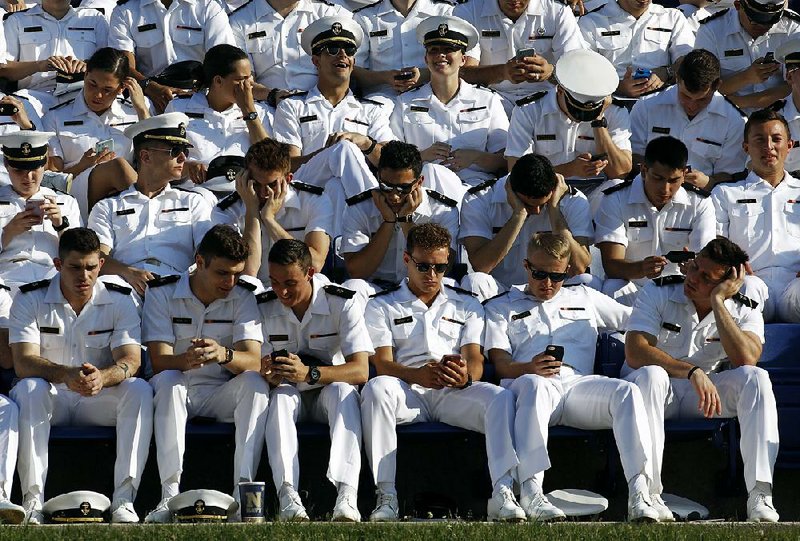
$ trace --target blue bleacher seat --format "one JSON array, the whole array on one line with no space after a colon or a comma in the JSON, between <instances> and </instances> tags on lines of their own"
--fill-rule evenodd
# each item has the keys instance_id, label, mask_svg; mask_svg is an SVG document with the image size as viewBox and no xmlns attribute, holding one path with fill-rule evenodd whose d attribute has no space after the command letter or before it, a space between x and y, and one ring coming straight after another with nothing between
<instances>
[{"instance_id":1,"label":"blue bleacher seat","mask_svg":"<svg viewBox=\"0 0 800 541\"><path fill-rule=\"evenodd\" d=\"M800 468L800 424L796 421L800 416L800 324L777 323L765 325L765 343L759 365L769 373L777 403L780 440L779 453L776 464L776 468Z\"/></svg>"}]
</instances>

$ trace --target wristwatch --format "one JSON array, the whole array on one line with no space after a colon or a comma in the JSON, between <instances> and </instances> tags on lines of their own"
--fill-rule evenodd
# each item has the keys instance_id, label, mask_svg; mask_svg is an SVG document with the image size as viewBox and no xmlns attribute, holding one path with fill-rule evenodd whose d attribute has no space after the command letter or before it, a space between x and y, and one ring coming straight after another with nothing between
<instances>
[{"instance_id":1,"label":"wristwatch","mask_svg":"<svg viewBox=\"0 0 800 541\"><path fill-rule=\"evenodd\" d=\"M231 348L225 348L225 357L224 361L218 363L218 364L223 365L230 363L233 360L234 352Z\"/></svg>"},{"instance_id":2,"label":"wristwatch","mask_svg":"<svg viewBox=\"0 0 800 541\"><path fill-rule=\"evenodd\" d=\"M309 384L313 385L318 383L321 377L321 373L318 367L313 366L309 368Z\"/></svg>"},{"instance_id":3,"label":"wristwatch","mask_svg":"<svg viewBox=\"0 0 800 541\"><path fill-rule=\"evenodd\" d=\"M402 223L413 223L413 215L409 214L410 215L401 216L397 216L396 221Z\"/></svg>"},{"instance_id":4,"label":"wristwatch","mask_svg":"<svg viewBox=\"0 0 800 541\"><path fill-rule=\"evenodd\" d=\"M591 127L594 128L608 128L608 124L607 120L604 116L603 118L596 120L592 121L591 123Z\"/></svg>"},{"instance_id":5,"label":"wristwatch","mask_svg":"<svg viewBox=\"0 0 800 541\"><path fill-rule=\"evenodd\" d=\"M53 226L54 231L59 232L65 229L70 226L70 222L66 216L62 216L62 221L61 225L57 226Z\"/></svg>"},{"instance_id":6,"label":"wristwatch","mask_svg":"<svg viewBox=\"0 0 800 541\"><path fill-rule=\"evenodd\" d=\"M254 111L246 114L244 114L242 118L246 121L253 121L258 119L258 113Z\"/></svg>"}]
</instances>

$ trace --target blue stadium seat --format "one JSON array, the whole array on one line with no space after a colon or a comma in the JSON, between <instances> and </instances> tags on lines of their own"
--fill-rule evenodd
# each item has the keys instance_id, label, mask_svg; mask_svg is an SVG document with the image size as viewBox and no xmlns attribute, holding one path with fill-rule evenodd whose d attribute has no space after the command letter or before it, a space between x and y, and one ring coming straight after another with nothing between
<instances>
[{"instance_id":1,"label":"blue stadium seat","mask_svg":"<svg viewBox=\"0 0 800 541\"><path fill-rule=\"evenodd\" d=\"M780 440L780 448L776 464L776 468L800 468L800 424L796 421L800 416L800 324L777 323L765 325L765 344L759 365L769 373L777 403Z\"/></svg>"}]
</instances>

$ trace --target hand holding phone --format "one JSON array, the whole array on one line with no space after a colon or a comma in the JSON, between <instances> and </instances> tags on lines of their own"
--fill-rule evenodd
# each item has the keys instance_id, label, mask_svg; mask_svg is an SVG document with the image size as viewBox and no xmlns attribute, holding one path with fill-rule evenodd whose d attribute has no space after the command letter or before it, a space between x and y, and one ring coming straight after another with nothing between
<instances>
[{"instance_id":1,"label":"hand holding phone","mask_svg":"<svg viewBox=\"0 0 800 541\"><path fill-rule=\"evenodd\" d=\"M606 160L608 156L608 153L604 152L603 153L593 154L592 155L589 161L593 161Z\"/></svg>"},{"instance_id":2,"label":"hand holding phone","mask_svg":"<svg viewBox=\"0 0 800 541\"><path fill-rule=\"evenodd\" d=\"M557 362L561 363L563 360L564 351L564 347L559 345L548 345L545 350L545 354L552 356Z\"/></svg>"},{"instance_id":3,"label":"hand holding phone","mask_svg":"<svg viewBox=\"0 0 800 541\"><path fill-rule=\"evenodd\" d=\"M394 76L394 79L400 81L405 80L409 80L414 78L415 74L412 70L407 72L401 72L401 73Z\"/></svg>"},{"instance_id":4,"label":"hand holding phone","mask_svg":"<svg viewBox=\"0 0 800 541\"><path fill-rule=\"evenodd\" d=\"M774 52L770 51L771 52L767 52L762 61L763 64L774 63L772 64L777 64L778 62L775 58Z\"/></svg>"},{"instance_id":5,"label":"hand holding phone","mask_svg":"<svg viewBox=\"0 0 800 541\"><path fill-rule=\"evenodd\" d=\"M0 103L0 116L12 116L18 113L19 111L18 107L11 103Z\"/></svg>"},{"instance_id":6,"label":"hand holding phone","mask_svg":"<svg viewBox=\"0 0 800 541\"><path fill-rule=\"evenodd\" d=\"M632 75L633 80L645 79L649 79L652 73L650 69L646 68L637 68Z\"/></svg>"},{"instance_id":7,"label":"hand holding phone","mask_svg":"<svg viewBox=\"0 0 800 541\"><path fill-rule=\"evenodd\" d=\"M114 148L114 140L110 138L102 141L98 141L95 145L94 150L96 154L101 154L104 150L108 150L109 152L113 152Z\"/></svg>"},{"instance_id":8,"label":"hand holding phone","mask_svg":"<svg viewBox=\"0 0 800 541\"><path fill-rule=\"evenodd\" d=\"M273 362L278 362L277 359L279 357L283 357L288 358L289 354L288 350L284 349L279 349L281 350L276 350L272 352L271 358Z\"/></svg>"},{"instance_id":9,"label":"hand holding phone","mask_svg":"<svg viewBox=\"0 0 800 541\"><path fill-rule=\"evenodd\" d=\"M533 48L526 48L518 51L516 55L516 61L522 61L524 58L536 56L536 50Z\"/></svg>"},{"instance_id":10,"label":"hand holding phone","mask_svg":"<svg viewBox=\"0 0 800 541\"><path fill-rule=\"evenodd\" d=\"M44 213L42 206L45 202L45 199L29 199L26 201L25 210L28 211L33 211L35 215L39 218L38 222L39 224L43 223Z\"/></svg>"}]
</instances>

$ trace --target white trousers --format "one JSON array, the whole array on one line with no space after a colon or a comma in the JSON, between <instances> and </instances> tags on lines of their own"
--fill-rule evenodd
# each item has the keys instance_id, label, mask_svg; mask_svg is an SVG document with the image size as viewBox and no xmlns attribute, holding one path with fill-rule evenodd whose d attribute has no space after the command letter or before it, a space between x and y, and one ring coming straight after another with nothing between
<instances>
[{"instance_id":1,"label":"white trousers","mask_svg":"<svg viewBox=\"0 0 800 541\"><path fill-rule=\"evenodd\" d=\"M547 449L549 426L561 425L590 430L612 428L619 451L625 477L629 481L640 473L646 474L651 452L650 432L641 394L635 385L621 380L598 376L565 375L550 378L530 374L511 379L501 381L516 397L515 443L520 462L517 475L521 483L533 477L541 487L545 471L551 466Z\"/></svg>"},{"instance_id":2,"label":"white trousers","mask_svg":"<svg viewBox=\"0 0 800 541\"><path fill-rule=\"evenodd\" d=\"M755 487L756 482L772 483L774 464L778 453L779 441L776 403L768 373L763 369L752 366L743 366L738 368L710 374L710 378L716 387L722 404L722 417L738 417L741 428L740 448L744 463L744 477L748 491ZM664 418L703 418L702 413L698 410L699 398L690 381L685 379L670 378L663 368L655 366L646 366L630 372L624 379L634 382L641 390L652 434L652 477L656 482L651 491L657 494L662 490L660 478L664 445Z\"/></svg>"},{"instance_id":3,"label":"white trousers","mask_svg":"<svg viewBox=\"0 0 800 541\"><path fill-rule=\"evenodd\" d=\"M19 414L17 405L0 394L0 497L10 498L17 457L19 437L18 436L18 418Z\"/></svg>"},{"instance_id":4,"label":"white trousers","mask_svg":"<svg viewBox=\"0 0 800 541\"><path fill-rule=\"evenodd\" d=\"M753 296L745 292L749 296L755 300L762 302L765 322L779 321L783 322L800 323L800 280L796 276L795 271L778 267L772 267L759 271L758 276L764 283L769 295L767 299L759 298L759 290L753 289Z\"/></svg>"},{"instance_id":5,"label":"white trousers","mask_svg":"<svg viewBox=\"0 0 800 541\"><path fill-rule=\"evenodd\" d=\"M351 384L336 382L314 389L300 391L293 385L283 384L275 388L271 393L266 426L266 444L275 487L279 489L286 482L297 488L299 481L298 446L296 422L306 420L328 423L331 442L327 479L334 484L343 483L357 488L361 466L361 417L358 390Z\"/></svg>"},{"instance_id":6,"label":"white trousers","mask_svg":"<svg viewBox=\"0 0 800 541\"><path fill-rule=\"evenodd\" d=\"M51 426L65 425L116 426L116 457L114 473L114 500L121 498L134 500L148 456L153 427L153 396L151 387L143 379L129 378L115 386L103 388L97 396L85 397L61 385L57 386L41 378L26 378L19 381L11 391L11 397L19 407L19 453L18 468L23 498L42 498L48 469L48 445Z\"/></svg>"},{"instance_id":7,"label":"white trousers","mask_svg":"<svg viewBox=\"0 0 800 541\"><path fill-rule=\"evenodd\" d=\"M189 417L201 416L212 417L221 422L235 422L235 444L233 478L234 490L240 481L254 481L263 448L268 396L268 385L258 372L248 371L239 374L221 385L200 385L188 386L185 374L177 370L168 370L159 373L150 380L154 390L155 434L159 472L162 484L171 480L179 482L183 467L186 423Z\"/></svg>"},{"instance_id":8,"label":"white trousers","mask_svg":"<svg viewBox=\"0 0 800 541\"><path fill-rule=\"evenodd\" d=\"M362 390L361 411L366 451L372 471L375 483L395 483L397 444L396 425L432 421L437 421L485 434L486 448L491 480L493 485L504 475L513 471L519 463L513 444L512 433L514 421L514 402L512 393L495 385L483 382L477 382L465 389L448 388L437 390L409 384L395 377L382 375L370 380Z\"/></svg>"}]
</instances>

